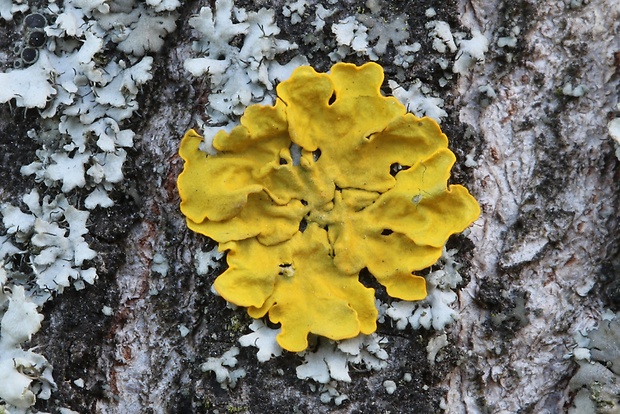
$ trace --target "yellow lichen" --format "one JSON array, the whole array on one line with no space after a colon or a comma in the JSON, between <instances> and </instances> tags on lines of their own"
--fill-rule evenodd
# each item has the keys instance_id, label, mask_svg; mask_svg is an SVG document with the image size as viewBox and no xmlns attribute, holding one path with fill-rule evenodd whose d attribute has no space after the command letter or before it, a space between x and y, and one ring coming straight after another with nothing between
<instances>
[{"instance_id":1,"label":"yellow lichen","mask_svg":"<svg viewBox=\"0 0 620 414\"><path fill-rule=\"evenodd\" d=\"M345 339L376 330L377 309L374 304L374 290L359 283L359 272L365 268L385 287L390 296L407 300L420 300L426 296L425 279L412 273L435 264L449 236L462 231L479 216L479 205L463 186L446 184L456 157L447 147L447 139L434 120L410 115L395 98L382 96L380 89L383 79L382 67L371 62L362 66L340 63L333 66L329 74L316 73L310 66L296 69L290 79L277 86L278 99L274 106L249 106L239 125L229 133L221 131L212 140L218 155L209 156L198 149L203 138L191 129L182 140L180 153L186 165L178 180L181 208L189 228L219 242L219 249L227 252L228 269L213 283L216 291L228 301L247 308L251 317L258 318L268 315L272 322L282 324L277 340L288 351L301 351L307 347L307 335L311 333L334 339Z\"/></svg>"}]
</instances>

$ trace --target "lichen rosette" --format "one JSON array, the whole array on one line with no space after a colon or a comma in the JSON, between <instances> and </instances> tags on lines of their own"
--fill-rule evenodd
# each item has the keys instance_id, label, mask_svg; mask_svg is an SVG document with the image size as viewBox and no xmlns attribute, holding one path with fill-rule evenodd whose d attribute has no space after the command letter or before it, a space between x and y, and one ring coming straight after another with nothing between
<instances>
[{"instance_id":1,"label":"lichen rosette","mask_svg":"<svg viewBox=\"0 0 620 414\"><path fill-rule=\"evenodd\" d=\"M215 290L228 301L247 308L250 316L260 318L268 314L270 321L282 324L277 340L282 347L290 351L305 350L309 332L337 340L375 332L377 315L373 290L359 282L359 272L365 268L384 286L390 296L406 300L420 300L426 296L425 279L413 273L436 263L449 236L467 228L479 215L478 203L463 186L446 184L456 157L447 147L448 140L434 120L411 115L394 97L385 97L380 92L383 76L382 67L371 62L361 66L340 63L333 66L329 74L318 73L310 67L301 67L277 87L278 99L274 106L253 105L247 108L240 124L230 132L220 131L212 141L217 154L211 157L198 149L203 138L191 129L182 140L180 153L186 165L178 180L182 211L190 229L214 239L227 254L228 269L214 281Z\"/></svg>"}]
</instances>

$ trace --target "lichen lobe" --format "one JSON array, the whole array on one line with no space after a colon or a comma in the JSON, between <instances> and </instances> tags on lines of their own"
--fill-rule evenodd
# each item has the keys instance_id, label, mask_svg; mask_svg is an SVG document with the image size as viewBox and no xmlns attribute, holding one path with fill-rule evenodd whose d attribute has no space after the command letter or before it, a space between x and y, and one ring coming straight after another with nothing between
<instances>
[{"instance_id":1,"label":"lichen lobe","mask_svg":"<svg viewBox=\"0 0 620 414\"><path fill-rule=\"evenodd\" d=\"M307 335L312 333L335 339L345 339L376 330L377 311L374 302L374 290L364 287L358 280L359 272L366 267L393 297L408 300L422 300L426 295L425 278L412 274L437 262L449 235L462 231L479 216L479 205L463 186L446 184L456 157L447 147L447 139L433 119L412 116L395 98L382 96L380 89L383 80L383 69L374 62L359 66L341 63L334 66L329 74L319 74L309 67L299 67L288 80L277 85L278 99L273 107L256 105L247 108L240 125L228 133L221 131L212 140L218 155L208 156L198 149L202 138L191 129L182 140L180 153L186 165L178 181L181 204L189 228L216 240L221 251L228 251L228 269L215 280L214 288L228 301L247 308L252 317L259 318L268 314L272 322L282 324L278 342L288 351L301 351L307 347Z\"/></svg>"}]
</instances>

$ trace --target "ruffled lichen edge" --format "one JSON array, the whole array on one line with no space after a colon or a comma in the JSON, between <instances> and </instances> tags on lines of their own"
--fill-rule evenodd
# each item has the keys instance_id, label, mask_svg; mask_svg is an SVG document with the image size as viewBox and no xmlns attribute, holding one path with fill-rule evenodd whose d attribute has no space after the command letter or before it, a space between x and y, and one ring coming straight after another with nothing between
<instances>
[{"instance_id":1,"label":"ruffled lichen edge","mask_svg":"<svg viewBox=\"0 0 620 414\"><path fill-rule=\"evenodd\" d=\"M182 212L186 215L188 227L217 241L222 251L228 251L228 269L215 280L214 288L228 301L248 308L249 314L256 318L268 315L271 321L283 325L277 341L288 351L301 351L307 347L307 334L312 333L335 339L344 339L375 331L377 312L374 305L374 291L359 283L358 273L365 267L385 286L389 295L406 300L418 300L426 297L425 280L412 273L436 263L449 236L462 231L476 219L480 212L478 204L465 188L459 185L446 185L455 156L447 147L447 139L434 120L410 115L395 98L382 96L383 70L378 64L370 63L360 66L340 63L333 66L330 74L320 74L310 67L297 68L290 79L277 85L278 99L273 106L252 105L247 109L239 125L229 133L221 131L212 140L218 155L210 156L198 150L202 139L195 131L188 131L181 144L180 154L186 163L178 181Z\"/></svg>"}]
</instances>

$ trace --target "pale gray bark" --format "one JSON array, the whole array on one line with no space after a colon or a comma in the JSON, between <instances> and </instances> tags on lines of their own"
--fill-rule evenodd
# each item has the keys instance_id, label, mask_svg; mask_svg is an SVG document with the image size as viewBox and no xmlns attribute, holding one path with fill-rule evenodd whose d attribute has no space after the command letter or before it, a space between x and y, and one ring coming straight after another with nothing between
<instances>
[{"instance_id":1,"label":"pale gray bark","mask_svg":"<svg viewBox=\"0 0 620 414\"><path fill-rule=\"evenodd\" d=\"M616 2L592 2L586 6L570 9L561 2L540 3L527 11L515 9L510 16L501 2L468 2L464 7L463 22L490 33L517 23L521 28L519 64L502 64L500 60L485 62L483 70L459 81L460 120L472 126L481 139L479 165L474 172L477 197L483 207L482 217L473 228L471 237L475 245L471 282L460 293L461 322L457 328L458 343L468 352L466 362L451 376L449 396L450 412L478 412L485 405L493 412L563 412L570 398L565 385L575 367L571 360L562 358L576 345L572 335L597 322L606 300L602 266L617 255L618 204L617 167L606 132L609 115L615 113L618 100L617 52L620 45L617 20L620 8ZM504 300L514 304L518 323L508 328L505 323L487 326L489 314L505 308ZM476 106L477 86L492 84L499 96L487 107ZM566 83L587 85L588 93L579 99L564 95L562 90ZM489 285L501 287L502 297L483 299ZM487 304L491 309L482 309L480 301Z\"/></svg>"}]
</instances>

